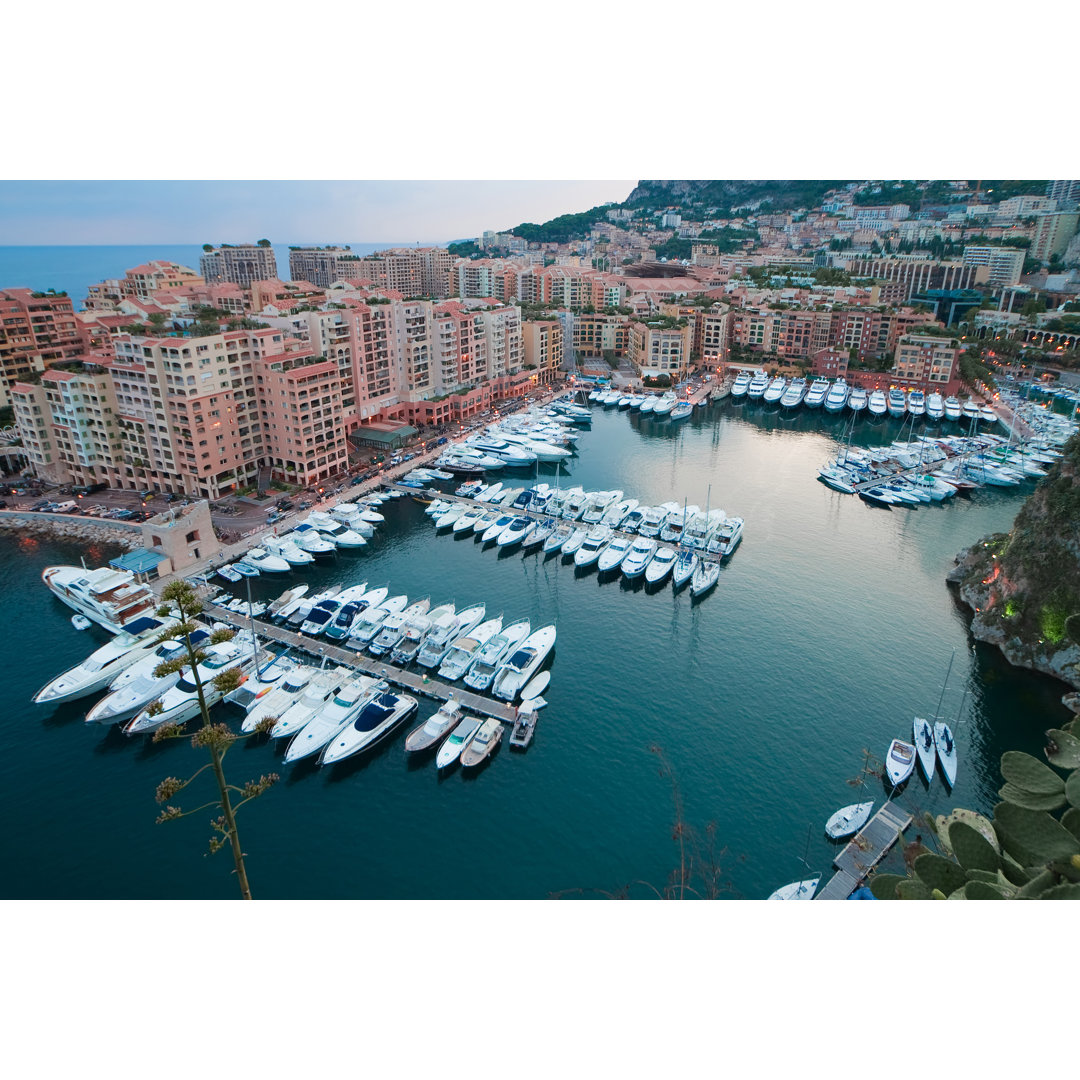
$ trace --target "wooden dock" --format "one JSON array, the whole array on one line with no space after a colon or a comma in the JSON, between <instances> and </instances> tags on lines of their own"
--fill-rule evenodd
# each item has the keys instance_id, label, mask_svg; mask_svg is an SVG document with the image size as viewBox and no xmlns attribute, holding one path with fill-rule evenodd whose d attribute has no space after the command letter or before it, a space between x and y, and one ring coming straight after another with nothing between
<instances>
[{"instance_id":1,"label":"wooden dock","mask_svg":"<svg viewBox=\"0 0 1080 1080\"><path fill-rule=\"evenodd\" d=\"M834 860L833 864L838 871L816 895L815 900L846 900L859 886L871 871L889 852L901 834L912 822L912 815L904 811L891 801L887 801L880 809L841 851Z\"/></svg>"},{"instance_id":2,"label":"wooden dock","mask_svg":"<svg viewBox=\"0 0 1080 1080\"><path fill-rule=\"evenodd\" d=\"M517 709L513 704L502 702L415 672L411 672L350 649L345 649L325 641L320 641L256 619L256 633L260 636L289 646L291 650L303 652L316 659L327 658L415 693L444 702L452 697L462 705L463 709L513 725L517 717ZM249 627L248 619L208 601L205 606L205 613L213 619L240 629Z\"/></svg>"}]
</instances>

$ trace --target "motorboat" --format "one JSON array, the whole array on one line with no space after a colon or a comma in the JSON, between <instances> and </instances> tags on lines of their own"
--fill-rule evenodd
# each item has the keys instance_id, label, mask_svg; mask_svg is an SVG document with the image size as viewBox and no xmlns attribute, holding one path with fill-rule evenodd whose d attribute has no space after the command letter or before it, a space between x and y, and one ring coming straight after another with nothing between
<instances>
[{"instance_id":1,"label":"motorboat","mask_svg":"<svg viewBox=\"0 0 1080 1080\"><path fill-rule=\"evenodd\" d=\"M575 487L567 491L561 516L564 520L573 521L580 519L585 509L589 496L581 487Z\"/></svg>"},{"instance_id":2,"label":"motorboat","mask_svg":"<svg viewBox=\"0 0 1080 1080\"><path fill-rule=\"evenodd\" d=\"M962 414L962 408L959 399L951 395L945 398L943 405L945 419L953 422L960 421Z\"/></svg>"},{"instance_id":3,"label":"motorboat","mask_svg":"<svg viewBox=\"0 0 1080 1080\"><path fill-rule=\"evenodd\" d=\"M764 370L758 369L752 376L747 388L747 397L751 399L761 399L769 385L770 379Z\"/></svg>"},{"instance_id":4,"label":"motorboat","mask_svg":"<svg viewBox=\"0 0 1080 1080\"><path fill-rule=\"evenodd\" d=\"M405 741L405 751L410 752L418 752L429 749L443 739L448 732L462 719L462 706L452 695L424 723L410 732Z\"/></svg>"},{"instance_id":5,"label":"motorboat","mask_svg":"<svg viewBox=\"0 0 1080 1080\"><path fill-rule=\"evenodd\" d=\"M328 557L334 554L336 550L336 543L322 533L312 525L300 522L289 536L293 538L300 548L317 558Z\"/></svg>"},{"instance_id":6,"label":"motorboat","mask_svg":"<svg viewBox=\"0 0 1080 1080\"><path fill-rule=\"evenodd\" d=\"M430 600L425 598L411 604L398 612L392 613L384 619L378 632L367 647L372 656L383 656L392 653L404 640L406 628L425 615L430 608Z\"/></svg>"},{"instance_id":7,"label":"motorboat","mask_svg":"<svg viewBox=\"0 0 1080 1080\"><path fill-rule=\"evenodd\" d=\"M461 754L482 726L482 722L478 717L465 715L456 725L448 738L442 743L436 755L436 767L441 770L447 768L459 760Z\"/></svg>"},{"instance_id":8,"label":"motorboat","mask_svg":"<svg viewBox=\"0 0 1080 1080\"><path fill-rule=\"evenodd\" d=\"M338 598L329 598L314 605L307 618L300 627L300 633L311 636L319 636L324 632L343 605Z\"/></svg>"},{"instance_id":9,"label":"motorboat","mask_svg":"<svg viewBox=\"0 0 1080 1080\"><path fill-rule=\"evenodd\" d=\"M240 582L244 576L230 565L223 565L216 570L216 574L223 579L232 583Z\"/></svg>"},{"instance_id":10,"label":"motorboat","mask_svg":"<svg viewBox=\"0 0 1080 1080\"><path fill-rule=\"evenodd\" d=\"M355 621L345 642L348 647L356 651L364 651L381 628L386 619L391 615L401 611L406 607L408 600L406 594L399 594L365 610L359 619Z\"/></svg>"},{"instance_id":11,"label":"motorboat","mask_svg":"<svg viewBox=\"0 0 1080 1080\"><path fill-rule=\"evenodd\" d=\"M658 541L640 537L633 544L622 561L621 568L624 577L631 579L638 577L645 573L648 565L656 553L659 546Z\"/></svg>"},{"instance_id":12,"label":"motorboat","mask_svg":"<svg viewBox=\"0 0 1080 1080\"><path fill-rule=\"evenodd\" d=\"M912 744L899 739L893 739L886 754L885 765L886 773L889 781L893 787L899 786L910 777L915 767L916 755L916 749Z\"/></svg>"},{"instance_id":13,"label":"motorboat","mask_svg":"<svg viewBox=\"0 0 1080 1080\"><path fill-rule=\"evenodd\" d=\"M677 509L670 514L660 532L659 537L661 542L672 544L680 544L686 527L701 510L696 504Z\"/></svg>"},{"instance_id":14,"label":"motorboat","mask_svg":"<svg viewBox=\"0 0 1080 1080\"><path fill-rule=\"evenodd\" d=\"M487 503L493 503L495 499L502 495L504 488L503 482L497 481L484 489L482 493L476 496L476 501Z\"/></svg>"},{"instance_id":15,"label":"motorboat","mask_svg":"<svg viewBox=\"0 0 1080 1080\"><path fill-rule=\"evenodd\" d=\"M574 529L570 535L564 542L561 548L561 553L564 558L575 556L586 538L590 530L583 527L579 527Z\"/></svg>"},{"instance_id":16,"label":"motorboat","mask_svg":"<svg viewBox=\"0 0 1080 1080\"><path fill-rule=\"evenodd\" d=\"M386 689L365 704L356 717L352 719L337 733L326 747L319 759L319 765L331 765L373 746L390 734L419 708L417 700L409 695L397 694Z\"/></svg>"},{"instance_id":17,"label":"motorboat","mask_svg":"<svg viewBox=\"0 0 1080 1080\"><path fill-rule=\"evenodd\" d=\"M479 520L483 517L485 512L482 507L470 507L460 514L453 523L452 530L455 535L466 535L473 530Z\"/></svg>"},{"instance_id":18,"label":"motorboat","mask_svg":"<svg viewBox=\"0 0 1080 1080\"><path fill-rule=\"evenodd\" d=\"M250 734L265 720L275 717L275 724L304 694L318 669L305 665L295 665L281 680L278 686L268 686L261 692L246 683L228 695L225 700L239 705L247 711L241 725L241 732ZM259 680L254 680L257 688Z\"/></svg>"},{"instance_id":19,"label":"motorboat","mask_svg":"<svg viewBox=\"0 0 1080 1080\"><path fill-rule=\"evenodd\" d=\"M714 560L700 560L691 577L690 590L691 596L696 598L703 596L715 586L718 580L720 571L720 563Z\"/></svg>"},{"instance_id":20,"label":"motorboat","mask_svg":"<svg viewBox=\"0 0 1080 1080\"><path fill-rule=\"evenodd\" d=\"M961 410L961 415L964 420L978 420L980 417L980 407L978 402L969 398L962 403Z\"/></svg>"},{"instance_id":21,"label":"motorboat","mask_svg":"<svg viewBox=\"0 0 1080 1080\"><path fill-rule=\"evenodd\" d=\"M658 584L664 581L668 575L672 572L677 556L675 549L668 546L661 546L647 565L645 571L646 584Z\"/></svg>"},{"instance_id":22,"label":"motorboat","mask_svg":"<svg viewBox=\"0 0 1080 1080\"><path fill-rule=\"evenodd\" d=\"M897 418L902 417L907 413L907 402L903 389L894 387L887 392L887 410L890 416Z\"/></svg>"},{"instance_id":23,"label":"motorboat","mask_svg":"<svg viewBox=\"0 0 1080 1080\"><path fill-rule=\"evenodd\" d=\"M819 467L818 478L829 487L846 494L855 494L856 490L852 482L851 473L843 467L833 462Z\"/></svg>"},{"instance_id":24,"label":"motorboat","mask_svg":"<svg viewBox=\"0 0 1080 1080\"><path fill-rule=\"evenodd\" d=\"M497 539L510 524L516 520L516 516L511 514L500 514L498 518L487 528L481 536L482 543L486 544L497 540Z\"/></svg>"},{"instance_id":25,"label":"motorboat","mask_svg":"<svg viewBox=\"0 0 1080 1080\"><path fill-rule=\"evenodd\" d=\"M776 376L771 380L762 397L763 404L778 404L787 386L787 379L782 376Z\"/></svg>"},{"instance_id":26,"label":"motorboat","mask_svg":"<svg viewBox=\"0 0 1080 1080\"><path fill-rule=\"evenodd\" d=\"M875 389L870 393L868 401L868 410L871 415L877 417L884 416L888 410L888 401L884 392L879 389Z\"/></svg>"},{"instance_id":27,"label":"motorboat","mask_svg":"<svg viewBox=\"0 0 1080 1080\"><path fill-rule=\"evenodd\" d=\"M815 878L792 882L774 891L767 899L771 900L812 900L820 882L820 876Z\"/></svg>"},{"instance_id":28,"label":"motorboat","mask_svg":"<svg viewBox=\"0 0 1080 1080\"><path fill-rule=\"evenodd\" d=\"M913 721L913 742L917 752L919 764L928 783L932 781L934 775L936 762L936 748L933 735L933 730L929 722L923 718L915 717Z\"/></svg>"},{"instance_id":29,"label":"motorboat","mask_svg":"<svg viewBox=\"0 0 1080 1080\"><path fill-rule=\"evenodd\" d=\"M502 663L531 633L531 627L528 620L521 620L503 629L502 632L489 639L474 655L464 677L464 684L475 690L483 691L487 689Z\"/></svg>"},{"instance_id":30,"label":"motorboat","mask_svg":"<svg viewBox=\"0 0 1080 1080\"><path fill-rule=\"evenodd\" d=\"M934 724L934 741L938 763L940 764L943 777L950 788L954 786L957 773L957 751L954 737L950 726L945 721L939 721Z\"/></svg>"},{"instance_id":31,"label":"motorboat","mask_svg":"<svg viewBox=\"0 0 1080 1080\"><path fill-rule=\"evenodd\" d=\"M740 398L746 395L752 376L750 371L742 370L737 374L731 387L731 396L735 398Z\"/></svg>"},{"instance_id":32,"label":"motorboat","mask_svg":"<svg viewBox=\"0 0 1080 1080\"><path fill-rule=\"evenodd\" d=\"M74 614L70 619L72 626L77 630L84 631L90 628L94 624L86 616L79 614Z\"/></svg>"},{"instance_id":33,"label":"motorboat","mask_svg":"<svg viewBox=\"0 0 1080 1080\"><path fill-rule=\"evenodd\" d=\"M677 502L665 502L659 506L651 508L646 513L638 529L639 535L649 538L658 538L670 515L682 509Z\"/></svg>"},{"instance_id":34,"label":"motorboat","mask_svg":"<svg viewBox=\"0 0 1080 1080\"><path fill-rule=\"evenodd\" d=\"M484 619L486 608L483 603L462 610L445 623L441 621L433 626L425 638L417 657L417 663L422 667L437 668L447 654L456 639L472 630Z\"/></svg>"},{"instance_id":35,"label":"motorboat","mask_svg":"<svg viewBox=\"0 0 1080 1080\"><path fill-rule=\"evenodd\" d=\"M454 504L435 520L435 526L437 531L451 528L456 524L457 520L465 514L468 508L461 504Z\"/></svg>"},{"instance_id":36,"label":"motorboat","mask_svg":"<svg viewBox=\"0 0 1080 1080\"><path fill-rule=\"evenodd\" d=\"M868 395L866 390L861 387L853 387L848 397L847 405L854 413L858 413L867 408L868 400Z\"/></svg>"},{"instance_id":37,"label":"motorboat","mask_svg":"<svg viewBox=\"0 0 1080 1080\"><path fill-rule=\"evenodd\" d=\"M503 729L501 722L495 718L488 718L482 724L471 739L463 748L460 753L460 760L463 768L470 768L478 765L491 755L502 739Z\"/></svg>"},{"instance_id":38,"label":"motorboat","mask_svg":"<svg viewBox=\"0 0 1080 1080\"><path fill-rule=\"evenodd\" d=\"M644 395L644 399L638 408L639 414L644 415L648 415L652 413L659 398L658 395L651 394Z\"/></svg>"},{"instance_id":39,"label":"motorboat","mask_svg":"<svg viewBox=\"0 0 1080 1080\"><path fill-rule=\"evenodd\" d=\"M605 573L619 569L631 549L633 542L631 538L623 536L614 536L600 554L597 560L597 568L599 573Z\"/></svg>"},{"instance_id":40,"label":"motorboat","mask_svg":"<svg viewBox=\"0 0 1080 1080\"><path fill-rule=\"evenodd\" d=\"M347 681L324 703L292 738L284 757L285 763L292 763L319 752L360 713L363 708L386 685L367 675L357 675Z\"/></svg>"},{"instance_id":41,"label":"motorboat","mask_svg":"<svg viewBox=\"0 0 1080 1080\"><path fill-rule=\"evenodd\" d=\"M550 537L554 535L557 526L551 521L542 521L535 524L534 528L526 533L522 543L523 551L528 551L544 545Z\"/></svg>"},{"instance_id":42,"label":"motorboat","mask_svg":"<svg viewBox=\"0 0 1080 1080\"><path fill-rule=\"evenodd\" d=\"M876 486L871 488L866 488L858 491L858 496L865 501L874 505L882 507L886 509L891 509L894 504L901 502L891 494L887 492L880 486Z\"/></svg>"},{"instance_id":43,"label":"motorboat","mask_svg":"<svg viewBox=\"0 0 1080 1080\"><path fill-rule=\"evenodd\" d=\"M301 696L283 711L269 733L271 739L295 735L321 710L331 696L335 694L353 674L351 670L343 665L332 669L317 670L310 678Z\"/></svg>"},{"instance_id":44,"label":"motorboat","mask_svg":"<svg viewBox=\"0 0 1080 1080\"><path fill-rule=\"evenodd\" d=\"M657 401L654 406L653 415L657 417L669 416L674 408L677 400L675 393L669 391L662 395Z\"/></svg>"},{"instance_id":45,"label":"motorboat","mask_svg":"<svg viewBox=\"0 0 1080 1080\"><path fill-rule=\"evenodd\" d=\"M638 505L638 500L632 498L610 503L600 519L600 523L609 525L616 529L622 529L626 531L624 523L631 513Z\"/></svg>"},{"instance_id":46,"label":"motorboat","mask_svg":"<svg viewBox=\"0 0 1080 1080\"><path fill-rule=\"evenodd\" d=\"M520 516L513 518L510 522L496 538L496 545L501 548L509 548L521 542L529 531L535 528L536 522L531 518Z\"/></svg>"},{"instance_id":47,"label":"motorboat","mask_svg":"<svg viewBox=\"0 0 1080 1080\"><path fill-rule=\"evenodd\" d=\"M683 550L679 552L674 564L672 572L673 586L676 590L680 588L690 580L700 562L700 558L695 552Z\"/></svg>"},{"instance_id":48,"label":"motorboat","mask_svg":"<svg viewBox=\"0 0 1080 1080\"><path fill-rule=\"evenodd\" d=\"M309 565L315 561L314 555L302 549L298 544L293 542L291 535L287 534L279 537L264 537L263 545L265 549L284 559L291 567Z\"/></svg>"},{"instance_id":49,"label":"motorboat","mask_svg":"<svg viewBox=\"0 0 1080 1080\"><path fill-rule=\"evenodd\" d=\"M850 390L845 380L841 378L831 385L824 399L824 409L830 413L836 413L843 410L848 401Z\"/></svg>"},{"instance_id":50,"label":"motorboat","mask_svg":"<svg viewBox=\"0 0 1080 1080\"><path fill-rule=\"evenodd\" d=\"M907 412L914 418L920 418L925 416L927 412L925 393L921 390L913 389L908 393L907 404Z\"/></svg>"},{"instance_id":51,"label":"motorboat","mask_svg":"<svg viewBox=\"0 0 1080 1080\"><path fill-rule=\"evenodd\" d=\"M492 691L496 697L512 702L521 690L545 661L556 641L556 629L554 625L548 625L532 633L503 663L496 674L492 683Z\"/></svg>"},{"instance_id":52,"label":"motorboat","mask_svg":"<svg viewBox=\"0 0 1080 1080\"><path fill-rule=\"evenodd\" d=\"M115 676L109 687L109 693L95 704L86 714L85 722L110 724L129 719L151 702L158 698L179 680L179 670L159 677L153 674L161 664L188 656L183 640L170 639L160 643L146 655ZM203 648L210 638L209 632L198 630L191 633L191 642L194 648Z\"/></svg>"},{"instance_id":53,"label":"motorboat","mask_svg":"<svg viewBox=\"0 0 1080 1080\"><path fill-rule=\"evenodd\" d=\"M238 635L231 640L208 646L205 650L205 657L197 666L197 677L189 666L183 668L176 683L157 698L160 708L145 707L123 726L125 734L132 735L152 732L165 725L183 724L198 714L201 708L197 678L201 684L202 698L208 707L217 703L225 695L215 684L216 677L238 667L244 674L243 678L248 678L261 658L258 653L253 654L253 642Z\"/></svg>"},{"instance_id":54,"label":"motorboat","mask_svg":"<svg viewBox=\"0 0 1080 1080\"><path fill-rule=\"evenodd\" d=\"M544 542L542 551L546 554L560 551L565 543L574 532L574 527L568 523L563 523L556 527Z\"/></svg>"},{"instance_id":55,"label":"motorboat","mask_svg":"<svg viewBox=\"0 0 1080 1080\"><path fill-rule=\"evenodd\" d=\"M107 643L94 651L83 661L54 678L34 695L33 702L39 704L57 704L89 695L106 687L121 673L157 650L161 634L178 625L177 619L144 618L134 621Z\"/></svg>"},{"instance_id":56,"label":"motorboat","mask_svg":"<svg viewBox=\"0 0 1080 1080\"><path fill-rule=\"evenodd\" d=\"M263 547L255 547L248 550L243 557L244 563L255 568L261 573L284 573L290 571L290 564L282 557L269 551Z\"/></svg>"},{"instance_id":57,"label":"motorboat","mask_svg":"<svg viewBox=\"0 0 1080 1080\"><path fill-rule=\"evenodd\" d=\"M830 384L828 380L824 379L815 379L808 389L805 398L805 403L808 408L818 408L823 405L830 389Z\"/></svg>"},{"instance_id":58,"label":"motorboat","mask_svg":"<svg viewBox=\"0 0 1080 1080\"><path fill-rule=\"evenodd\" d=\"M584 539L574 554L574 563L576 567L587 567L593 565L599 558L602 551L611 540L614 534L611 527L598 524L589 529ZM566 555L566 544L562 551Z\"/></svg>"},{"instance_id":59,"label":"motorboat","mask_svg":"<svg viewBox=\"0 0 1080 1080\"><path fill-rule=\"evenodd\" d=\"M291 588L284 592L267 607L267 614L272 619L277 618L282 611L288 609L293 602L297 602L309 592L309 585L305 583Z\"/></svg>"},{"instance_id":60,"label":"motorboat","mask_svg":"<svg viewBox=\"0 0 1080 1080\"><path fill-rule=\"evenodd\" d=\"M242 560L232 563L233 572L239 573L242 577L256 577L260 576L260 570L256 567L248 564Z\"/></svg>"},{"instance_id":61,"label":"motorboat","mask_svg":"<svg viewBox=\"0 0 1080 1080\"><path fill-rule=\"evenodd\" d=\"M119 633L136 620L153 616L158 606L158 599L150 586L138 581L133 572L105 567L89 570L82 567L58 565L45 567L40 577L50 591L66 605L114 634Z\"/></svg>"},{"instance_id":62,"label":"motorboat","mask_svg":"<svg viewBox=\"0 0 1080 1080\"><path fill-rule=\"evenodd\" d=\"M461 678L469 668L480 649L492 638L501 633L503 622L502 615L479 624L474 629L456 637L437 670L438 676L449 681L455 681Z\"/></svg>"},{"instance_id":63,"label":"motorboat","mask_svg":"<svg viewBox=\"0 0 1080 1080\"><path fill-rule=\"evenodd\" d=\"M405 666L413 662L417 656L425 638L432 628L442 620L453 619L456 607L452 604L444 604L407 619L404 625L402 635L390 654L392 664Z\"/></svg>"},{"instance_id":64,"label":"motorboat","mask_svg":"<svg viewBox=\"0 0 1080 1080\"><path fill-rule=\"evenodd\" d=\"M794 377L781 395L780 404L783 408L795 408L804 402L808 389L805 378Z\"/></svg>"},{"instance_id":65,"label":"motorboat","mask_svg":"<svg viewBox=\"0 0 1080 1080\"><path fill-rule=\"evenodd\" d=\"M679 400L672 409L670 415L671 422L677 422L685 419L691 416L694 408L694 404L687 400Z\"/></svg>"},{"instance_id":66,"label":"motorboat","mask_svg":"<svg viewBox=\"0 0 1080 1080\"><path fill-rule=\"evenodd\" d=\"M981 422L991 424L995 424L999 422L999 416L989 405L981 405L979 409L979 417Z\"/></svg>"},{"instance_id":67,"label":"motorboat","mask_svg":"<svg viewBox=\"0 0 1080 1080\"><path fill-rule=\"evenodd\" d=\"M368 607L362 600L356 599L343 602L331 621L326 627L324 633L326 638L332 640L343 640L348 637L353 624Z\"/></svg>"},{"instance_id":68,"label":"motorboat","mask_svg":"<svg viewBox=\"0 0 1080 1080\"><path fill-rule=\"evenodd\" d=\"M625 532L632 533L637 533L646 514L650 508L639 504L635 508L630 511L619 527Z\"/></svg>"},{"instance_id":69,"label":"motorboat","mask_svg":"<svg viewBox=\"0 0 1080 1080\"><path fill-rule=\"evenodd\" d=\"M592 525L600 523L604 517L608 509L617 503L622 498L623 492L619 490L593 492L583 509L580 519L583 524Z\"/></svg>"},{"instance_id":70,"label":"motorboat","mask_svg":"<svg viewBox=\"0 0 1080 1080\"><path fill-rule=\"evenodd\" d=\"M849 805L838 810L830 816L825 825L826 834L832 839L842 839L855 834L864 826L869 818L874 805L873 800Z\"/></svg>"}]
</instances>

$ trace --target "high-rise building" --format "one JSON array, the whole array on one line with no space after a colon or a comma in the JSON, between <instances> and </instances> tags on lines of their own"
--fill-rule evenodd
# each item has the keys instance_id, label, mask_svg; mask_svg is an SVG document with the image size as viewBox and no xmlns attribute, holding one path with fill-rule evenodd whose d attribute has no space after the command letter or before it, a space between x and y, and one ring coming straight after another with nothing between
<instances>
[{"instance_id":1,"label":"high-rise building","mask_svg":"<svg viewBox=\"0 0 1080 1080\"><path fill-rule=\"evenodd\" d=\"M326 247L289 247L289 276L292 281L306 281L325 289L346 276L342 271L341 257L352 256L351 248L347 246L342 247L328 246Z\"/></svg>"},{"instance_id":2,"label":"high-rise building","mask_svg":"<svg viewBox=\"0 0 1080 1080\"><path fill-rule=\"evenodd\" d=\"M49 365L75 357L84 351L89 342L89 335L74 314L72 302L66 293L36 292L22 288L0 290L0 407L10 405L9 390L16 382L44 369Z\"/></svg>"},{"instance_id":3,"label":"high-rise building","mask_svg":"<svg viewBox=\"0 0 1080 1080\"><path fill-rule=\"evenodd\" d=\"M1004 246L986 245L965 245L963 255L963 263L968 266L986 266L988 271L986 283L992 286L1012 285L1018 283L1022 273L1026 253L1025 249Z\"/></svg>"},{"instance_id":4,"label":"high-rise building","mask_svg":"<svg viewBox=\"0 0 1080 1080\"><path fill-rule=\"evenodd\" d=\"M1057 200L1060 205L1064 203L1080 202L1080 180L1056 180L1048 182L1047 197Z\"/></svg>"},{"instance_id":5,"label":"high-rise building","mask_svg":"<svg viewBox=\"0 0 1080 1080\"><path fill-rule=\"evenodd\" d=\"M537 382L541 384L548 384L554 381L563 359L563 325L557 320L539 320L526 322L521 326L525 366L531 376L535 375Z\"/></svg>"},{"instance_id":6,"label":"high-rise building","mask_svg":"<svg viewBox=\"0 0 1080 1080\"><path fill-rule=\"evenodd\" d=\"M916 333L902 336L897 343L895 358L895 372L898 378L928 385L940 385L949 383L953 378L953 372L958 362L959 352L958 343L952 339Z\"/></svg>"},{"instance_id":7,"label":"high-rise building","mask_svg":"<svg viewBox=\"0 0 1080 1080\"><path fill-rule=\"evenodd\" d=\"M1074 211L1048 213L1037 216L1031 244L1029 251L1030 256L1043 262L1049 262L1054 255L1063 255L1080 224L1080 213Z\"/></svg>"},{"instance_id":8,"label":"high-rise building","mask_svg":"<svg viewBox=\"0 0 1080 1080\"><path fill-rule=\"evenodd\" d=\"M274 279L278 276L276 259L272 246L259 244L244 244L240 245L222 245L206 252L200 259L201 274L208 283L232 282L247 289L253 281Z\"/></svg>"},{"instance_id":9,"label":"high-rise building","mask_svg":"<svg viewBox=\"0 0 1080 1080\"><path fill-rule=\"evenodd\" d=\"M971 288L986 278L987 272L979 269L979 264L952 262L940 262L928 259L922 260L881 258L877 259L859 258L847 261L846 268L853 276L870 278L889 283L900 283L903 287L900 299L907 300L915 293L929 288L946 289Z\"/></svg>"},{"instance_id":10,"label":"high-rise building","mask_svg":"<svg viewBox=\"0 0 1080 1080\"><path fill-rule=\"evenodd\" d=\"M127 270L122 279L109 279L89 286L85 308L89 310L115 310L126 297L148 298L157 291L203 286L206 281L192 269L166 260L154 260Z\"/></svg>"}]
</instances>

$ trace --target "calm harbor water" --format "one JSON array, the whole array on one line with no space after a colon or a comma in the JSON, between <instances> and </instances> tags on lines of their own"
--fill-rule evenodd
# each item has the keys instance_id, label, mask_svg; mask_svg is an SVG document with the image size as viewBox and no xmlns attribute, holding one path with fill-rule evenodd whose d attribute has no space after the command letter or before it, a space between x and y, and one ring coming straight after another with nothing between
<instances>
[{"instance_id":1,"label":"calm harbor water","mask_svg":"<svg viewBox=\"0 0 1080 1080\"><path fill-rule=\"evenodd\" d=\"M956 656L941 712L959 724L960 776L954 795L914 777L900 800L909 810L988 809L996 800L998 758L1006 748L1040 753L1043 730L1066 720L1059 682L1010 668L996 650L974 643L944 578L957 551L988 532L1007 529L1028 491L988 490L916 510L883 511L826 489L814 477L843 434L843 420L803 410L793 418L757 405L723 403L677 425L599 409L562 484L621 489L649 504L684 498L746 518L744 539L711 595L698 602L666 585L656 593L536 554L503 556L469 539L434 534L419 504L408 498L385 503L387 522L362 554L342 553L331 565L253 582L254 595L268 599L299 579L316 586L365 580L437 602L487 603L488 613L558 625L551 686L533 745L524 755L502 748L478 774L438 775L431 760L407 761L403 735L334 769L281 765L282 746L250 741L230 751L226 767L236 783L276 769L282 782L240 814L252 888L259 897L533 898L573 889L617 890L631 880L663 886L677 862L672 788L650 747L659 745L678 782L686 823L702 835L711 822L730 894L755 899L804 874L800 859L825 872L834 852L822 829L829 813L861 796L849 783L863 766L863 747L881 758L892 736L910 736L912 715L933 715L951 654ZM203 762L184 740L159 745L81 723L86 702L46 709L29 703L36 689L106 639L97 629L80 634L37 578L43 565L77 561L84 548L0 536L0 596L8 657L8 751L0 762L0 791L9 816L0 851L6 897L233 897L228 854L203 857L209 832L204 815L157 827L153 790L162 777L190 773ZM896 421L863 422L856 428L854 444L887 443L900 429ZM883 799L882 782L871 778L865 798ZM113 553L85 550L88 566ZM436 707L422 699L421 718Z\"/></svg>"}]
</instances>

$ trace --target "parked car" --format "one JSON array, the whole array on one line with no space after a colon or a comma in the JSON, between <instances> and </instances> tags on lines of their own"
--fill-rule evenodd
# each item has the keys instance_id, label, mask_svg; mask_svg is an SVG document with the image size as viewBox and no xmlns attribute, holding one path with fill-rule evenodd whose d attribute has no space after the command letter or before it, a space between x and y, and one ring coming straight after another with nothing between
<instances>
[{"instance_id":1,"label":"parked car","mask_svg":"<svg viewBox=\"0 0 1080 1080\"><path fill-rule=\"evenodd\" d=\"M31 510L36 511L41 511L53 506L49 500L40 500L32 505Z\"/></svg>"},{"instance_id":2,"label":"parked car","mask_svg":"<svg viewBox=\"0 0 1080 1080\"><path fill-rule=\"evenodd\" d=\"M268 524L273 524L280 520L283 516L279 511L273 510L266 519Z\"/></svg>"},{"instance_id":3,"label":"parked car","mask_svg":"<svg viewBox=\"0 0 1080 1080\"><path fill-rule=\"evenodd\" d=\"M109 516L118 520L130 520L134 515L134 511L126 509L121 509L111 513Z\"/></svg>"}]
</instances>

